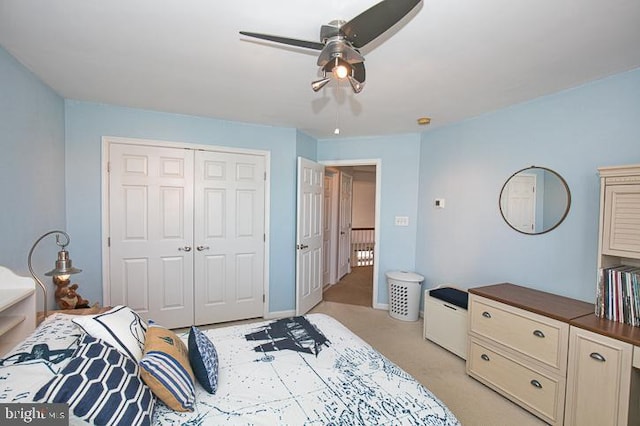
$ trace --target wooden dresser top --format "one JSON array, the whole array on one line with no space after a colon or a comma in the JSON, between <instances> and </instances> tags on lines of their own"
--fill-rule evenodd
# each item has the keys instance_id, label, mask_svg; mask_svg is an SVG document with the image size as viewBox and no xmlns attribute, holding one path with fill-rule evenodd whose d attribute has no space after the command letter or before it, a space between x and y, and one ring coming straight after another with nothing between
<instances>
[{"instance_id":1,"label":"wooden dresser top","mask_svg":"<svg viewBox=\"0 0 640 426\"><path fill-rule=\"evenodd\" d=\"M469 293L475 294L490 299L534 313L552 318L560 321L569 323L573 319L594 313L594 305L589 303L541 291L520 286L509 283L503 283L486 286L473 288L468 288Z\"/></svg>"},{"instance_id":2,"label":"wooden dresser top","mask_svg":"<svg viewBox=\"0 0 640 426\"><path fill-rule=\"evenodd\" d=\"M581 328L619 340L632 344L636 346L640 346L640 327L636 327L626 324L597 317L594 313L587 316L581 317L571 321L571 325Z\"/></svg>"}]
</instances>

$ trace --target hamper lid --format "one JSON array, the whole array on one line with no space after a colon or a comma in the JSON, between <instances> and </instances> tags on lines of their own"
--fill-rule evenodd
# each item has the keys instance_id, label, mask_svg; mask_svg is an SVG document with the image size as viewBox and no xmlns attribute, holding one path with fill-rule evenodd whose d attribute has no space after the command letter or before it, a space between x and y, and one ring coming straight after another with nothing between
<instances>
[{"instance_id":1,"label":"hamper lid","mask_svg":"<svg viewBox=\"0 0 640 426\"><path fill-rule=\"evenodd\" d=\"M416 282L418 283L423 281L424 277L418 274L413 272L403 271L391 271L386 273L387 277L394 280L403 281Z\"/></svg>"}]
</instances>

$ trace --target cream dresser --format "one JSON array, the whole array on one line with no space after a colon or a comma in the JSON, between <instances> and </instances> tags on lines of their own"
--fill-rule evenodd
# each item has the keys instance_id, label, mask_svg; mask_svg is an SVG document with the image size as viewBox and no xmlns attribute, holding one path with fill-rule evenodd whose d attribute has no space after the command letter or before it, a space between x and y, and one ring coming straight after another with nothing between
<instances>
[{"instance_id":1,"label":"cream dresser","mask_svg":"<svg viewBox=\"0 0 640 426\"><path fill-rule=\"evenodd\" d=\"M469 289L469 336L467 362L467 371L469 375L515 402L550 424L563 424L564 418L568 352L569 348L570 320L593 313L594 306L588 303L507 283Z\"/></svg>"}]
</instances>

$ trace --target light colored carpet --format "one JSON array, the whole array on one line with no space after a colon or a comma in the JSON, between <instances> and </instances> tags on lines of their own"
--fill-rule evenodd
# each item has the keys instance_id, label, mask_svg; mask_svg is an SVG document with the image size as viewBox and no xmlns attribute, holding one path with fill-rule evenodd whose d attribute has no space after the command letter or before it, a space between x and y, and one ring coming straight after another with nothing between
<instances>
[{"instance_id":1,"label":"light colored carpet","mask_svg":"<svg viewBox=\"0 0 640 426\"><path fill-rule=\"evenodd\" d=\"M372 306L373 286L373 266L362 266L360 267L353 267L350 273L346 275L339 281L324 291L323 296L324 300L329 301L370 307Z\"/></svg>"},{"instance_id":2,"label":"light colored carpet","mask_svg":"<svg viewBox=\"0 0 640 426\"><path fill-rule=\"evenodd\" d=\"M332 316L392 361L409 373L429 389L450 408L464 426L536 426L546 424L492 390L466 375L464 360L423 338L423 321L407 322L391 318L386 311L354 305L323 301L310 312L322 313Z\"/></svg>"}]
</instances>

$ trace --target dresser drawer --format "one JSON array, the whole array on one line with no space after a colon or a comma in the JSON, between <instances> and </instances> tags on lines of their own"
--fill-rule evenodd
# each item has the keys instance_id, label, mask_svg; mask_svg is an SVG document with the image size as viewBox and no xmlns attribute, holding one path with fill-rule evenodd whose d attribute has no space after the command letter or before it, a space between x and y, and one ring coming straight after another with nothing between
<instances>
[{"instance_id":1,"label":"dresser drawer","mask_svg":"<svg viewBox=\"0 0 640 426\"><path fill-rule=\"evenodd\" d=\"M492 349L481 342L471 339L469 343L469 349L467 361L468 374L493 388L508 398L530 410L551 424L562 423L564 411L564 402L565 382L563 378L541 373L522 364L516 359Z\"/></svg>"},{"instance_id":2,"label":"dresser drawer","mask_svg":"<svg viewBox=\"0 0 640 426\"><path fill-rule=\"evenodd\" d=\"M475 295L470 295L470 332L501 344L519 353L529 357L564 375L566 371L569 326L565 323L526 311Z\"/></svg>"}]
</instances>

